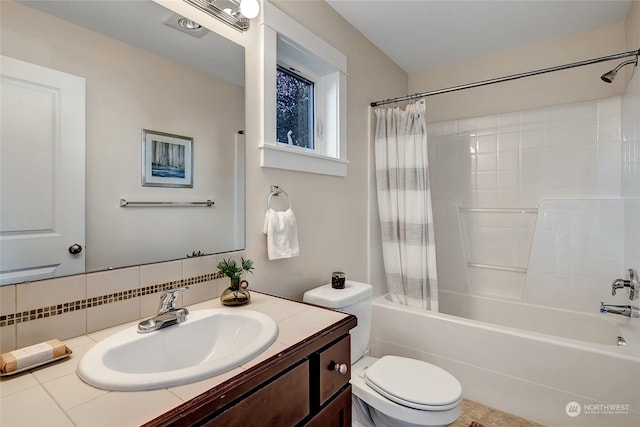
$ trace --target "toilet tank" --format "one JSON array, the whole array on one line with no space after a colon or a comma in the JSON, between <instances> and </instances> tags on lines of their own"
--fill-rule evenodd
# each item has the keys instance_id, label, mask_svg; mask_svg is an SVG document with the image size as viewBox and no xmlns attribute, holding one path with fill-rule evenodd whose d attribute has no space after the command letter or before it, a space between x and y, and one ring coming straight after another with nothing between
<instances>
[{"instance_id":1,"label":"toilet tank","mask_svg":"<svg viewBox=\"0 0 640 427\"><path fill-rule=\"evenodd\" d=\"M344 289L334 289L328 284L312 289L304 293L303 302L309 303L351 314L356 316L358 320L357 326L350 331L351 337L351 365L359 359L366 353L370 337L372 305L372 286L368 284L347 280Z\"/></svg>"}]
</instances>

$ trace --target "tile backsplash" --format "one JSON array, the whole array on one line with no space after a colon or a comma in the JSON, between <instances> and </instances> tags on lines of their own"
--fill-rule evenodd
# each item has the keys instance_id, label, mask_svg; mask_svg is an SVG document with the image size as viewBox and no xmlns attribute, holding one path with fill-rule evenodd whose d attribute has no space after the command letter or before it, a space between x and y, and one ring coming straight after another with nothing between
<instances>
[{"instance_id":1,"label":"tile backsplash","mask_svg":"<svg viewBox=\"0 0 640 427\"><path fill-rule=\"evenodd\" d=\"M167 289L188 286L188 290L179 297L177 305L189 305L217 297L229 284L228 279L217 272L216 264L221 257L241 257L241 252L227 254L211 255L161 263L151 264L5 286L0 287L0 350L4 352L55 338L63 340L153 315L158 311L160 295Z\"/></svg>"}]
</instances>

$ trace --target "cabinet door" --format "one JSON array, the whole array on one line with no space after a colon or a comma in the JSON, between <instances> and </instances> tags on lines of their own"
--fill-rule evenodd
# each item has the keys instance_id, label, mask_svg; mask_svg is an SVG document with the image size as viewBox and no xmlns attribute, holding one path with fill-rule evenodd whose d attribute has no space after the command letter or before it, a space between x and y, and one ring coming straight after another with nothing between
<instances>
[{"instance_id":1,"label":"cabinet door","mask_svg":"<svg viewBox=\"0 0 640 427\"><path fill-rule=\"evenodd\" d=\"M329 399L347 384L350 378L351 371L350 356L350 335L347 335L330 347L322 351L319 355L319 360L320 406L324 405ZM335 369L335 365L342 365L346 367L346 371L342 373Z\"/></svg>"},{"instance_id":2,"label":"cabinet door","mask_svg":"<svg viewBox=\"0 0 640 427\"><path fill-rule=\"evenodd\" d=\"M328 405L315 416L311 421L305 425L308 427L351 427L352 411L352 395L351 386L349 386Z\"/></svg>"},{"instance_id":3,"label":"cabinet door","mask_svg":"<svg viewBox=\"0 0 640 427\"><path fill-rule=\"evenodd\" d=\"M269 383L207 423L206 426L242 427L289 426L295 425L302 421L310 412L309 385L309 362L305 361L280 377Z\"/></svg>"}]
</instances>

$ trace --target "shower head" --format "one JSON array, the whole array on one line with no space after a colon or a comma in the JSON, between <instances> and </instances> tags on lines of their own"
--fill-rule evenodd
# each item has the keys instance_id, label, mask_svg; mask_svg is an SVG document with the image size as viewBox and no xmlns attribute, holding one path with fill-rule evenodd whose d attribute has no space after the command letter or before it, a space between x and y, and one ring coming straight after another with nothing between
<instances>
[{"instance_id":1,"label":"shower head","mask_svg":"<svg viewBox=\"0 0 640 427\"><path fill-rule=\"evenodd\" d=\"M612 83L615 78L618 71L623 67L630 64L633 64L637 66L638 62L638 56L634 59L625 61L606 73L601 76L601 80L602 80L607 83Z\"/></svg>"}]
</instances>

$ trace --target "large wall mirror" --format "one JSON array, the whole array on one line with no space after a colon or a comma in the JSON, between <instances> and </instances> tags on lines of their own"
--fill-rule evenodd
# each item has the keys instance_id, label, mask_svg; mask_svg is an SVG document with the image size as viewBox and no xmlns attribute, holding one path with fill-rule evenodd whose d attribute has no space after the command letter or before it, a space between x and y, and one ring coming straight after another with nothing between
<instances>
[{"instance_id":1,"label":"large wall mirror","mask_svg":"<svg viewBox=\"0 0 640 427\"><path fill-rule=\"evenodd\" d=\"M17 266L2 269L20 272L23 255L17 250L8 249L5 243L20 236L15 224L29 220L32 213L39 213L53 230L64 219L84 225L85 236L76 241L70 236L63 244L64 257L80 260L86 272L183 258L191 255L226 252L244 248L244 75L244 48L206 29L189 30L179 23L180 17L151 0L94 1L1 1L1 57L78 77L84 84L84 154L69 167L84 160L84 174L72 178L84 184L84 202L85 214L81 219L59 209L55 197L66 190L58 182L56 171L23 173L45 150L36 149L13 162L12 177L2 175L2 258L13 258ZM162 156L164 146L184 154L179 145L185 141L189 144L186 158L168 166L180 169L187 163L192 175L192 185L143 185L144 162L153 163ZM14 134L3 134L2 156L5 167L10 139L13 145L39 125L37 115L7 105L3 99L3 110L16 111L2 122ZM25 280L20 274L4 274L3 284L76 273L55 267ZM180 206L122 206L121 198L131 202L174 202ZM52 194L53 201L29 195L30 186ZM146 129L148 144L154 143L157 154L143 154L143 133ZM71 162L71 157L54 147L51 158ZM22 78L6 78L3 69L3 88L9 79L8 95ZM11 213L11 205L21 205L29 215ZM42 247L35 247L23 253L54 252ZM211 200L213 205L184 205ZM82 250L73 255L73 243L78 243ZM21 102L26 96L17 94L14 101ZM56 134L57 121L51 127L52 136ZM169 140L161 138L166 134L177 137Z\"/></svg>"}]
</instances>

